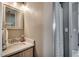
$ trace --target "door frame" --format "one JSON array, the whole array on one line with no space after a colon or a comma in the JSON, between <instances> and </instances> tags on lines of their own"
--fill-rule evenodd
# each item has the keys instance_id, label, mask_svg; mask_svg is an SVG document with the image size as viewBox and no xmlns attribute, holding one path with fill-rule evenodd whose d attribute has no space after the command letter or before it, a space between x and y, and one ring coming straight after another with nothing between
<instances>
[{"instance_id":1,"label":"door frame","mask_svg":"<svg viewBox=\"0 0 79 59\"><path fill-rule=\"evenodd\" d=\"M0 1L0 56L2 56L2 27L3 15L3 5Z\"/></svg>"}]
</instances>

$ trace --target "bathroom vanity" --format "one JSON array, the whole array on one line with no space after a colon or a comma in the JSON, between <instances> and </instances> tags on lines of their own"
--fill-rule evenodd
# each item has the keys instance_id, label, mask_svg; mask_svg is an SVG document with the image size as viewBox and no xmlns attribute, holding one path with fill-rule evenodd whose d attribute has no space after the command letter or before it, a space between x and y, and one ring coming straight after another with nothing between
<instances>
[{"instance_id":1,"label":"bathroom vanity","mask_svg":"<svg viewBox=\"0 0 79 59\"><path fill-rule=\"evenodd\" d=\"M5 57L33 57L34 52L33 54L34 46L34 40L31 39L26 37L27 36L22 37L20 36L24 35L24 14L23 10L19 10L22 8L19 9L16 5L16 7L14 7L13 6L6 4L3 5L4 11L3 10L4 14L3 19L4 17L3 21L4 19L3 24L3 34L6 34L4 35L3 35L2 42L3 40L2 47L3 45L2 49L3 47L2 56Z\"/></svg>"},{"instance_id":2,"label":"bathroom vanity","mask_svg":"<svg viewBox=\"0 0 79 59\"><path fill-rule=\"evenodd\" d=\"M33 39L32 42L28 37L27 41L23 42L19 42L15 44L9 46L3 51L3 55L1 56L8 57L33 57L33 53L34 43Z\"/></svg>"}]
</instances>

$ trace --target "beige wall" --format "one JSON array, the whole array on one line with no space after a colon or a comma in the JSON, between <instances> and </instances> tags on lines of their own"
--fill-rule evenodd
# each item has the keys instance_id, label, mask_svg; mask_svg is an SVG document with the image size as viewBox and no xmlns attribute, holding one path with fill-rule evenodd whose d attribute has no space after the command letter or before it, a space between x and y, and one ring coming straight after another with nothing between
<instances>
[{"instance_id":1,"label":"beige wall","mask_svg":"<svg viewBox=\"0 0 79 59\"><path fill-rule=\"evenodd\" d=\"M53 31L51 26L52 26L53 21L51 20L53 20L52 17L53 16L51 10L52 12L52 6L53 8L52 4L53 5L52 3L27 3L27 7L29 8L29 12L28 10L26 11L24 19L25 19L24 22L25 22L24 25L25 23L24 29L25 27L24 31L25 35L30 38L35 40L35 56L40 56L38 57L47 56L54 56L54 53L53 48L54 50L53 45L53 40L52 35L53 37L52 32Z\"/></svg>"},{"instance_id":2,"label":"beige wall","mask_svg":"<svg viewBox=\"0 0 79 59\"><path fill-rule=\"evenodd\" d=\"M42 19L43 13L43 3L28 3L28 6L30 10L29 12L28 10L25 14L25 19L24 17L25 21L24 20L25 24L25 28L24 32L25 30L25 35L30 38L35 40L35 56L43 56L43 38L42 40L43 36L42 38L43 34L43 23L42 25L43 21L42 23L43 17Z\"/></svg>"},{"instance_id":3,"label":"beige wall","mask_svg":"<svg viewBox=\"0 0 79 59\"><path fill-rule=\"evenodd\" d=\"M50 3L45 3L44 6L44 10L43 23L43 56L48 57L54 57L54 29L53 24L54 26L53 22L54 24L53 20L54 22L53 18L54 20L54 14L55 16L54 12L54 8L52 7L54 7L52 2Z\"/></svg>"}]
</instances>

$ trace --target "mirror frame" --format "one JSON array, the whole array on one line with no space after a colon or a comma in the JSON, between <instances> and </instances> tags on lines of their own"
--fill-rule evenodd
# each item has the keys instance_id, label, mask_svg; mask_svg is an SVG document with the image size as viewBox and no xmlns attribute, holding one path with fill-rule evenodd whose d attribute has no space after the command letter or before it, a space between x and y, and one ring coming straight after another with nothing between
<instances>
[{"instance_id":1,"label":"mirror frame","mask_svg":"<svg viewBox=\"0 0 79 59\"><path fill-rule=\"evenodd\" d=\"M4 17L4 23L3 23L3 28L5 26L5 21L6 21L5 16L6 16L6 8L9 8L16 11L17 13L15 13L15 26L12 26L12 27L8 27L8 29L20 29L20 28L17 28L16 19L18 17L16 15L18 12L24 14L23 10L21 10L10 5L7 5L7 4L3 4L5 9L3 17ZM24 26L23 27L22 29L24 28ZM25 22L23 21L23 22ZM24 24L23 24L24 25Z\"/></svg>"}]
</instances>

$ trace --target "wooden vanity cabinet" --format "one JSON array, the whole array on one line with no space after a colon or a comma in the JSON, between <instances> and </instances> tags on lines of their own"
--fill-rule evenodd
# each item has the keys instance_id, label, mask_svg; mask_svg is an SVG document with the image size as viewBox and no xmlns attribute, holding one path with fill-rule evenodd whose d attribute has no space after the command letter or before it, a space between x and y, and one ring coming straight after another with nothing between
<instances>
[{"instance_id":1,"label":"wooden vanity cabinet","mask_svg":"<svg viewBox=\"0 0 79 59\"><path fill-rule=\"evenodd\" d=\"M33 48L33 47L26 50L21 51L17 53L10 56L8 57L33 57Z\"/></svg>"}]
</instances>

